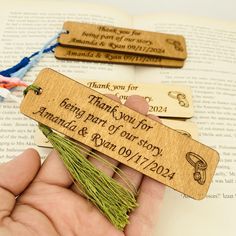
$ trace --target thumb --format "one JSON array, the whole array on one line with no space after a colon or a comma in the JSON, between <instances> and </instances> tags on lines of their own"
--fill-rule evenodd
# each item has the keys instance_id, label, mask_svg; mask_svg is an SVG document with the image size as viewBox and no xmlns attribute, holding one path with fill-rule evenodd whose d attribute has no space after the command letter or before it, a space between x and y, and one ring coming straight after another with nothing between
<instances>
[{"instance_id":1,"label":"thumb","mask_svg":"<svg viewBox=\"0 0 236 236\"><path fill-rule=\"evenodd\" d=\"M34 178L38 171L40 167L40 158L37 152L33 149L28 149L14 159L6 163L0 165L0 222L3 217L10 215L13 208L15 204L15 197L24 191L25 189Z\"/></svg>"}]
</instances>

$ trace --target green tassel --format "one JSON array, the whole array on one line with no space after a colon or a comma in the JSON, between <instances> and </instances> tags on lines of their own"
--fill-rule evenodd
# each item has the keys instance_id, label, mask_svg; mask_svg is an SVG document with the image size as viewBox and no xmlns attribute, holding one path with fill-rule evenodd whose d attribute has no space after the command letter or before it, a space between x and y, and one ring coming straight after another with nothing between
<instances>
[{"instance_id":1,"label":"green tassel","mask_svg":"<svg viewBox=\"0 0 236 236\"><path fill-rule=\"evenodd\" d=\"M128 213L135 209L137 207L136 196L136 191L132 185L120 170L95 153L88 150L82 146L53 132L51 129L44 125L40 124L39 127L55 149L59 152L61 159L70 173L75 183L79 183L80 190L90 201L94 203L99 210L104 214L117 229L122 230L129 222L129 218ZM119 174L128 186L127 189L113 179L98 169L88 161L86 157L81 152L81 151L104 163L106 165L113 169L115 173Z\"/></svg>"}]
</instances>

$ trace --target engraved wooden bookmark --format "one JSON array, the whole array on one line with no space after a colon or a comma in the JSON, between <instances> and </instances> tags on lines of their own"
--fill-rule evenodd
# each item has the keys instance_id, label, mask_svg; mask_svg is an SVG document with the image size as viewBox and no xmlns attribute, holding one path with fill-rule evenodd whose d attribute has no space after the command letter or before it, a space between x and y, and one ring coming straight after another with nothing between
<instances>
[{"instance_id":1,"label":"engraved wooden bookmark","mask_svg":"<svg viewBox=\"0 0 236 236\"><path fill-rule=\"evenodd\" d=\"M215 171L219 158L218 152L172 129L128 108L97 92L73 80L50 69L43 69L33 84L40 87L42 92L36 95L32 90L28 92L21 105L21 112L35 120L52 128L53 129L87 145L139 171L144 174L165 184L176 190L196 199L201 199L205 197Z\"/></svg>"},{"instance_id":2,"label":"engraved wooden bookmark","mask_svg":"<svg viewBox=\"0 0 236 236\"><path fill-rule=\"evenodd\" d=\"M114 81L110 82L104 81L97 81L79 80L79 82L103 94L109 93L116 95L123 103L130 95L139 95L145 98L149 105L149 112L156 115L160 117L185 118L191 118L194 113L192 98L192 93L190 88L182 85L164 84L133 83L121 82Z\"/></svg>"},{"instance_id":3,"label":"engraved wooden bookmark","mask_svg":"<svg viewBox=\"0 0 236 236\"><path fill-rule=\"evenodd\" d=\"M67 46L94 49L106 50L110 51L131 53L145 55L149 55L158 56L175 59L185 60L187 56L186 50L186 46L185 41L183 36L179 35L166 34L132 29L101 25L83 23L73 22L65 22L63 28L69 33L65 34L61 34L59 38L59 43L64 46Z\"/></svg>"},{"instance_id":4,"label":"engraved wooden bookmark","mask_svg":"<svg viewBox=\"0 0 236 236\"><path fill-rule=\"evenodd\" d=\"M141 55L133 54L117 53L105 51L102 51L69 47L67 47L57 46L55 50L55 57L58 59L76 60L85 61L99 62L110 63L122 64L139 65L155 66L175 68L179 68L183 67L184 63L184 61L182 60L178 60L170 59L154 56Z\"/></svg>"}]
</instances>

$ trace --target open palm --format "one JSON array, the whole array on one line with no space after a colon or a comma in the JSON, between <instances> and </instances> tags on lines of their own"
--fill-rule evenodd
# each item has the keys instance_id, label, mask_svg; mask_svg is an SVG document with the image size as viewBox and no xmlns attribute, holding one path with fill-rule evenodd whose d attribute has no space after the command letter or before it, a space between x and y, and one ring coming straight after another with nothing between
<instances>
[{"instance_id":1,"label":"open palm","mask_svg":"<svg viewBox=\"0 0 236 236\"><path fill-rule=\"evenodd\" d=\"M40 164L40 158L37 152L32 149L28 149L18 157L11 161L0 166L0 235L3 236L32 236L36 235L49 236L59 235L64 236L76 235L89 236L154 236L154 230L164 190L163 185L122 164L105 156L103 157L118 166L123 170L132 182L139 190L138 200L139 206L130 216L130 224L122 231L117 230L98 210L94 205L93 205L78 192L73 184L71 179L63 164L55 151L52 151L45 161L43 165ZM148 110L148 106L144 99L137 96L131 96L126 102L127 106L140 112L146 114ZM88 157L97 167L123 184L121 179L109 169L95 160Z\"/></svg>"}]
</instances>

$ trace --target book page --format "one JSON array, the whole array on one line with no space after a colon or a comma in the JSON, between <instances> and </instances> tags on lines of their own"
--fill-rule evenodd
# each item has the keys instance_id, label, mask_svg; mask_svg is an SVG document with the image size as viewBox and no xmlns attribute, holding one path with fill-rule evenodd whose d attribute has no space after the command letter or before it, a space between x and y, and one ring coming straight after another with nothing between
<instances>
[{"instance_id":1,"label":"book page","mask_svg":"<svg viewBox=\"0 0 236 236\"><path fill-rule=\"evenodd\" d=\"M24 56L29 56L34 52L39 51L49 39L62 29L63 24L66 20L104 24L131 27L131 18L124 13L109 7L86 4L75 2L68 4L67 0L55 1L40 1L36 5L34 1L26 0L19 1L15 0L9 0L1 6L0 37L0 71L17 64ZM107 80L118 80L122 81L132 79L134 75L134 66L108 64L92 63L73 61L65 61L57 60L51 52L44 55L41 61L26 74L25 80L29 85L34 81L38 73L42 68L49 67L74 79ZM12 158L26 148L34 146L34 137L35 123L28 118L19 113L19 106L10 100L0 101L0 163ZM13 94L21 98L23 97L21 88L13 90ZM43 156L49 151L40 149L40 152Z\"/></svg>"},{"instance_id":2,"label":"book page","mask_svg":"<svg viewBox=\"0 0 236 236\"><path fill-rule=\"evenodd\" d=\"M188 58L183 69L167 69L163 68L137 67L135 79L139 82L148 82L179 83L192 87L195 114L192 120L197 123L200 133L200 141L216 149L220 154L221 159L208 194L207 198L201 201L195 201L168 188L167 187L161 214L160 219L157 223L157 235L173 236L192 235L190 236L209 235L219 236L224 235L230 236L235 234L236 200L236 91L236 69L235 65L236 61L236 23L221 22L181 16L162 15L158 16L135 17L135 27L141 29L180 34L186 37L188 52Z\"/></svg>"}]
</instances>

